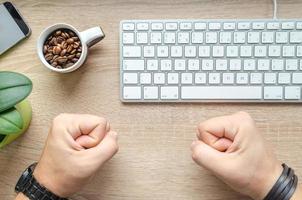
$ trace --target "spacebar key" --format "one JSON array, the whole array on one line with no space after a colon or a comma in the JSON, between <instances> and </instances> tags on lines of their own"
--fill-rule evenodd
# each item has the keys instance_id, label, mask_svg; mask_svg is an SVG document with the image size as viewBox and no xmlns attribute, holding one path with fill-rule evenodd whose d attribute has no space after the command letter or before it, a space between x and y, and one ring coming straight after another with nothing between
<instances>
[{"instance_id":1,"label":"spacebar key","mask_svg":"<svg viewBox=\"0 0 302 200\"><path fill-rule=\"evenodd\" d=\"M181 88L181 98L184 99L189 99L193 100L204 99L221 100L225 99L232 100L242 99L249 100L262 99L262 87L254 86L184 86L182 87Z\"/></svg>"}]
</instances>

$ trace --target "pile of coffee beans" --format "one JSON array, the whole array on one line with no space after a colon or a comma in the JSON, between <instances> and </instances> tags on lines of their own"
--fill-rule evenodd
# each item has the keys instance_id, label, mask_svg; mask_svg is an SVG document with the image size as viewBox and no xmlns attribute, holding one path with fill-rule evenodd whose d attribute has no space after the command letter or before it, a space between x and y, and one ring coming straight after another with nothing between
<instances>
[{"instance_id":1,"label":"pile of coffee beans","mask_svg":"<svg viewBox=\"0 0 302 200\"><path fill-rule=\"evenodd\" d=\"M79 38L73 31L66 29L61 29L55 31L49 35L44 44L43 49L43 53L46 60L49 64L56 68L61 69L67 68L70 67L76 63L80 57L82 52L82 46Z\"/></svg>"}]
</instances>

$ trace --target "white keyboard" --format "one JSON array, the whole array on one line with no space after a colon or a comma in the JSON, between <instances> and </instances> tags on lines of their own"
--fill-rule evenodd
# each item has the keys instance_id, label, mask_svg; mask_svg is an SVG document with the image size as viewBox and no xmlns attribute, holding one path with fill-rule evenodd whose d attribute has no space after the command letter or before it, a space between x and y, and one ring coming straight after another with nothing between
<instances>
[{"instance_id":1,"label":"white keyboard","mask_svg":"<svg viewBox=\"0 0 302 200\"><path fill-rule=\"evenodd\" d=\"M302 70L302 20L194 20L129 20L120 22L120 70L121 100L125 102L183 102L204 101L217 102L221 101L242 102L301 102Z\"/></svg>"}]
</instances>

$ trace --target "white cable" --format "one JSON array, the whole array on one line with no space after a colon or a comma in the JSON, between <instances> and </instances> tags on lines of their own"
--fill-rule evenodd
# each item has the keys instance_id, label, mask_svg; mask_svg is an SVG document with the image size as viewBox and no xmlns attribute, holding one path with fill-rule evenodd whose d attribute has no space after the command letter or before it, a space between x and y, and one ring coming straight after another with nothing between
<instances>
[{"instance_id":1,"label":"white cable","mask_svg":"<svg viewBox=\"0 0 302 200\"><path fill-rule=\"evenodd\" d=\"M273 18L273 19L277 19L277 13L278 9L277 0L273 0L274 7Z\"/></svg>"}]
</instances>

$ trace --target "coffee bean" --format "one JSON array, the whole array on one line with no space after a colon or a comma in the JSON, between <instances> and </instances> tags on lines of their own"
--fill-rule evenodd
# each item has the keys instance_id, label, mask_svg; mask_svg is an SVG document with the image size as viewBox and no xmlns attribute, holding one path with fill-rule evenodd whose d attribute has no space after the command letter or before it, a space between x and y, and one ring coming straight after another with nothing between
<instances>
[{"instance_id":1,"label":"coffee bean","mask_svg":"<svg viewBox=\"0 0 302 200\"><path fill-rule=\"evenodd\" d=\"M43 46L43 53L45 58L50 65L59 69L62 69L70 67L76 63L81 56L82 48L80 40L78 36L72 30L64 29L60 29L55 31L47 37Z\"/></svg>"},{"instance_id":2,"label":"coffee bean","mask_svg":"<svg viewBox=\"0 0 302 200\"><path fill-rule=\"evenodd\" d=\"M71 38L69 38L69 40L68 38L66 42L69 44L73 44L74 42L75 41Z\"/></svg>"},{"instance_id":3,"label":"coffee bean","mask_svg":"<svg viewBox=\"0 0 302 200\"><path fill-rule=\"evenodd\" d=\"M53 55L49 53L50 54L46 54L45 57L46 61L50 61L53 57Z\"/></svg>"}]
</instances>

